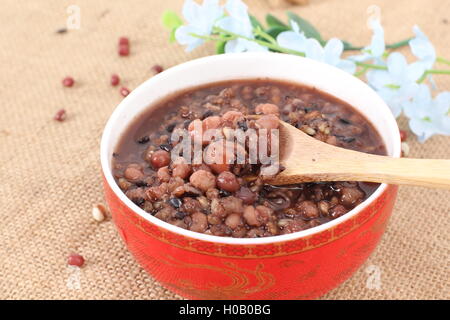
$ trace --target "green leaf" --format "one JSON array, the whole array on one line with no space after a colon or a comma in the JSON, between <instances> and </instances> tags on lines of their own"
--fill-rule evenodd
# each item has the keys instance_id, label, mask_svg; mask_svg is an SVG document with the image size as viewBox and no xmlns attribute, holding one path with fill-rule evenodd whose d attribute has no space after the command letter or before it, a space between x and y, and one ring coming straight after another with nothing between
<instances>
[{"instance_id":1,"label":"green leaf","mask_svg":"<svg viewBox=\"0 0 450 320\"><path fill-rule=\"evenodd\" d=\"M357 47L353 45L347 41L342 41L342 42L344 46L344 50L345 50L349 51L347 50L354 51L361 50L364 48L362 47Z\"/></svg>"},{"instance_id":2,"label":"green leaf","mask_svg":"<svg viewBox=\"0 0 450 320\"><path fill-rule=\"evenodd\" d=\"M168 10L163 13L162 20L164 26L172 31L182 25L183 25L183 20L173 11Z\"/></svg>"},{"instance_id":3,"label":"green leaf","mask_svg":"<svg viewBox=\"0 0 450 320\"><path fill-rule=\"evenodd\" d=\"M290 20L292 20L297 23L300 28L300 30L304 33L307 38L313 38L317 40L321 43L323 44L325 42L321 36L319 32L311 23L294 13L290 11L286 13Z\"/></svg>"},{"instance_id":4,"label":"green leaf","mask_svg":"<svg viewBox=\"0 0 450 320\"><path fill-rule=\"evenodd\" d=\"M282 27L290 29L288 28L290 27L283 22L274 16L270 14L267 14L266 17L266 22L269 27Z\"/></svg>"},{"instance_id":5,"label":"green leaf","mask_svg":"<svg viewBox=\"0 0 450 320\"><path fill-rule=\"evenodd\" d=\"M259 22L257 18L252 15L249 15L251 23L253 27L254 28L258 28L258 27L262 29L263 31L264 29L264 28L260 22Z\"/></svg>"},{"instance_id":6,"label":"green leaf","mask_svg":"<svg viewBox=\"0 0 450 320\"><path fill-rule=\"evenodd\" d=\"M216 52L217 54L221 54L225 53L225 46L227 42L225 41L219 41L215 43L216 47Z\"/></svg>"},{"instance_id":7,"label":"green leaf","mask_svg":"<svg viewBox=\"0 0 450 320\"><path fill-rule=\"evenodd\" d=\"M177 29L178 28L175 28L170 31L169 42L173 43L173 41L174 43L176 39L175 37L175 33Z\"/></svg>"},{"instance_id":8,"label":"green leaf","mask_svg":"<svg viewBox=\"0 0 450 320\"><path fill-rule=\"evenodd\" d=\"M269 34L269 35L275 39L276 39L279 34L285 31L289 31L290 29L288 27L276 26L275 27L271 27L265 31Z\"/></svg>"}]
</instances>

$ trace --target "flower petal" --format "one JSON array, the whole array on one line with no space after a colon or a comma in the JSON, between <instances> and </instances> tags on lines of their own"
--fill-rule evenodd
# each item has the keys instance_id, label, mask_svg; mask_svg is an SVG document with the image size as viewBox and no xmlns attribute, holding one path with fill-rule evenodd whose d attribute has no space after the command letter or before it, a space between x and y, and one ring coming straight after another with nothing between
<instances>
[{"instance_id":1,"label":"flower petal","mask_svg":"<svg viewBox=\"0 0 450 320\"><path fill-rule=\"evenodd\" d=\"M413 30L416 36L415 38L409 41L409 43L412 53L424 63L427 69L431 69L435 62L436 58L436 52L434 47L431 43L428 38L420 29L416 24L413 28Z\"/></svg>"},{"instance_id":2,"label":"flower petal","mask_svg":"<svg viewBox=\"0 0 450 320\"><path fill-rule=\"evenodd\" d=\"M249 41L245 39L239 38L237 39L228 41L225 46L225 53L230 53L251 52L261 52L268 51L267 47L262 46L252 41Z\"/></svg>"},{"instance_id":3,"label":"flower petal","mask_svg":"<svg viewBox=\"0 0 450 320\"><path fill-rule=\"evenodd\" d=\"M340 60L338 64L336 66L341 69L351 74L354 74L356 71L356 65L353 61L342 59L344 60Z\"/></svg>"},{"instance_id":4,"label":"flower petal","mask_svg":"<svg viewBox=\"0 0 450 320\"><path fill-rule=\"evenodd\" d=\"M363 62L368 60L372 58L372 55L366 52L362 53L364 54L358 55L353 55L348 57L348 59L358 62Z\"/></svg>"},{"instance_id":5,"label":"flower petal","mask_svg":"<svg viewBox=\"0 0 450 320\"><path fill-rule=\"evenodd\" d=\"M418 137L418 141L422 143L424 142L433 135L439 133L441 133L435 129L435 128L431 122L422 119L411 119L409 122L409 126L412 132Z\"/></svg>"},{"instance_id":6,"label":"flower petal","mask_svg":"<svg viewBox=\"0 0 450 320\"><path fill-rule=\"evenodd\" d=\"M226 5L229 16L219 20L217 23L217 26L228 31L241 35L248 38L254 38L253 29L247 10L247 6L240 0L229 0Z\"/></svg>"},{"instance_id":7,"label":"flower petal","mask_svg":"<svg viewBox=\"0 0 450 320\"><path fill-rule=\"evenodd\" d=\"M392 77L395 84L398 84L402 82L405 76L405 72L407 67L407 62L405 58L402 54L398 52L395 52L390 54L387 60L387 65L388 71Z\"/></svg>"},{"instance_id":8,"label":"flower petal","mask_svg":"<svg viewBox=\"0 0 450 320\"><path fill-rule=\"evenodd\" d=\"M217 27L221 28L227 31L238 34L241 34L242 29L241 26L240 22L232 17L226 17L222 19L221 19L216 23Z\"/></svg>"},{"instance_id":9,"label":"flower petal","mask_svg":"<svg viewBox=\"0 0 450 320\"><path fill-rule=\"evenodd\" d=\"M296 32L290 31L284 31L277 36L277 42L281 47L305 53L307 39L304 35Z\"/></svg>"},{"instance_id":10,"label":"flower petal","mask_svg":"<svg viewBox=\"0 0 450 320\"><path fill-rule=\"evenodd\" d=\"M300 28L298 24L298 23L293 20L290 20L289 22L293 31L297 33L300 33ZM303 35L303 32L302 33Z\"/></svg>"},{"instance_id":11,"label":"flower petal","mask_svg":"<svg viewBox=\"0 0 450 320\"><path fill-rule=\"evenodd\" d=\"M308 58L323 62L324 60L324 50L320 44L316 39L310 38L306 40L305 56Z\"/></svg>"},{"instance_id":12,"label":"flower petal","mask_svg":"<svg viewBox=\"0 0 450 320\"><path fill-rule=\"evenodd\" d=\"M434 102L434 106L438 109L441 114L449 116L450 110L450 92L446 91L447 92L442 92L435 97Z\"/></svg>"},{"instance_id":13,"label":"flower petal","mask_svg":"<svg viewBox=\"0 0 450 320\"><path fill-rule=\"evenodd\" d=\"M324 61L329 64L336 66L340 61L341 60L340 58L343 52L344 47L342 41L336 38L331 38L326 44L324 48Z\"/></svg>"},{"instance_id":14,"label":"flower petal","mask_svg":"<svg viewBox=\"0 0 450 320\"><path fill-rule=\"evenodd\" d=\"M371 51L370 52L373 57L381 57L384 53L385 49L384 30L379 20L374 20L371 22L371 26L373 31L373 35L372 37L370 46L367 48Z\"/></svg>"},{"instance_id":15,"label":"flower petal","mask_svg":"<svg viewBox=\"0 0 450 320\"><path fill-rule=\"evenodd\" d=\"M247 9L248 9L247 5L240 0L228 0L225 6L225 7L228 12L230 16L238 20L244 21L248 19L248 14Z\"/></svg>"},{"instance_id":16,"label":"flower petal","mask_svg":"<svg viewBox=\"0 0 450 320\"><path fill-rule=\"evenodd\" d=\"M426 64L421 61L417 61L407 66L406 70L406 74L407 78L411 81L417 81L423 74L426 70L427 69Z\"/></svg>"},{"instance_id":17,"label":"flower petal","mask_svg":"<svg viewBox=\"0 0 450 320\"><path fill-rule=\"evenodd\" d=\"M186 51L189 52L191 51L200 45L205 41L201 39L194 37L189 34L193 33L197 33L197 31L194 27L188 26L180 26L175 32L175 40L182 45L187 45Z\"/></svg>"},{"instance_id":18,"label":"flower petal","mask_svg":"<svg viewBox=\"0 0 450 320\"><path fill-rule=\"evenodd\" d=\"M186 0L183 6L182 13L184 17L189 24L194 24L197 20L199 18L198 13L200 9L200 5L192 0Z\"/></svg>"},{"instance_id":19,"label":"flower petal","mask_svg":"<svg viewBox=\"0 0 450 320\"><path fill-rule=\"evenodd\" d=\"M392 80L391 76L388 71L382 70L369 70L366 75L368 81L370 85L376 89L380 89L384 87L389 84L392 84Z\"/></svg>"}]
</instances>

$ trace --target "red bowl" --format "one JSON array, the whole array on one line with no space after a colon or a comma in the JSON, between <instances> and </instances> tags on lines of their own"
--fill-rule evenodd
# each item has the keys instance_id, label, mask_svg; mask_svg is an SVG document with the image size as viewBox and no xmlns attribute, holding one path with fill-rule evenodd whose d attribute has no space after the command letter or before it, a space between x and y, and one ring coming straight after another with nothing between
<instances>
[{"instance_id":1,"label":"red bowl","mask_svg":"<svg viewBox=\"0 0 450 320\"><path fill-rule=\"evenodd\" d=\"M105 195L118 231L130 251L146 271L167 288L186 298L199 299L312 299L324 294L351 276L373 251L382 236L393 207L398 187L383 184L364 202L343 216L320 226L292 234L264 238L248 239L227 238L197 233L168 224L146 213L125 196L116 183L111 172L112 153L122 133L133 120L159 100L175 91L203 84L225 80L265 78L290 81L313 86L347 102L357 109L369 119L380 133L390 155L400 157L400 137L396 121L389 109L373 90L358 79L334 67L300 57L270 53L246 53L215 56L193 60L170 69L145 82L124 99L114 112L107 124L102 138L101 155Z\"/></svg>"}]
</instances>

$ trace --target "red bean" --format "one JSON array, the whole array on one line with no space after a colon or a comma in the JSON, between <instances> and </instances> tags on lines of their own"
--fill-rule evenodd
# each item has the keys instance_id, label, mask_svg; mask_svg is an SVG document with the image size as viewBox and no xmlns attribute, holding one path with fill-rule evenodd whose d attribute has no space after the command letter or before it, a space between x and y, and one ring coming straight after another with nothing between
<instances>
[{"instance_id":1,"label":"red bean","mask_svg":"<svg viewBox=\"0 0 450 320\"><path fill-rule=\"evenodd\" d=\"M277 105L268 103L263 103L265 104L260 104L256 106L255 111L257 114L261 114L261 113L266 115L271 114L275 115L279 115L279 109Z\"/></svg>"},{"instance_id":2,"label":"red bean","mask_svg":"<svg viewBox=\"0 0 450 320\"><path fill-rule=\"evenodd\" d=\"M84 256L82 256L78 254L72 254L70 255L69 255L67 263L72 266L82 267L84 265L85 261L83 257Z\"/></svg>"},{"instance_id":3,"label":"red bean","mask_svg":"<svg viewBox=\"0 0 450 320\"><path fill-rule=\"evenodd\" d=\"M126 37L123 36L119 38L119 45L129 45L129 39L130 38Z\"/></svg>"},{"instance_id":4,"label":"red bean","mask_svg":"<svg viewBox=\"0 0 450 320\"><path fill-rule=\"evenodd\" d=\"M136 166L137 165L132 164L131 166L130 164L124 172L124 177L128 180L132 182L138 181L144 178L144 174L142 170L143 169Z\"/></svg>"},{"instance_id":5,"label":"red bean","mask_svg":"<svg viewBox=\"0 0 450 320\"><path fill-rule=\"evenodd\" d=\"M327 216L330 207L330 203L328 201L324 200L323 200L318 203L318 207L322 215Z\"/></svg>"},{"instance_id":6,"label":"red bean","mask_svg":"<svg viewBox=\"0 0 450 320\"><path fill-rule=\"evenodd\" d=\"M120 56L128 56L130 52L129 45L121 44L120 46L119 44L118 52Z\"/></svg>"},{"instance_id":7,"label":"red bean","mask_svg":"<svg viewBox=\"0 0 450 320\"><path fill-rule=\"evenodd\" d=\"M225 171L229 171L230 166L226 158L231 159L234 154L234 148L231 143L230 146L225 140L221 140L214 142L209 145L206 150L205 156L205 160L209 163L209 167L216 173L220 173Z\"/></svg>"},{"instance_id":8,"label":"red bean","mask_svg":"<svg viewBox=\"0 0 450 320\"><path fill-rule=\"evenodd\" d=\"M337 218L347 213L347 209L342 205L336 205L336 206L330 209L329 214L333 219Z\"/></svg>"},{"instance_id":9,"label":"red bean","mask_svg":"<svg viewBox=\"0 0 450 320\"><path fill-rule=\"evenodd\" d=\"M195 119L195 120L189 123L188 127L188 131L191 132L195 130L197 128L198 130L203 129L203 125L202 120L198 119Z\"/></svg>"},{"instance_id":10,"label":"red bean","mask_svg":"<svg viewBox=\"0 0 450 320\"><path fill-rule=\"evenodd\" d=\"M117 74L113 74L111 77L111 78L110 82L112 86L116 86L120 83L120 79L118 75Z\"/></svg>"},{"instance_id":11,"label":"red bean","mask_svg":"<svg viewBox=\"0 0 450 320\"><path fill-rule=\"evenodd\" d=\"M151 157L151 163L153 167L153 168L158 169L165 166L168 166L170 162L170 153L166 151L162 150L158 150L153 153Z\"/></svg>"},{"instance_id":12,"label":"red bean","mask_svg":"<svg viewBox=\"0 0 450 320\"><path fill-rule=\"evenodd\" d=\"M68 76L69 77L65 77L62 81L63 86L67 87L71 87L73 86L75 81L74 80L72 77Z\"/></svg>"},{"instance_id":13,"label":"red bean","mask_svg":"<svg viewBox=\"0 0 450 320\"><path fill-rule=\"evenodd\" d=\"M165 196L167 196L168 188L167 183L162 183L161 185L152 187L149 188L145 191L148 198L153 200L157 200L162 198Z\"/></svg>"},{"instance_id":14,"label":"red bean","mask_svg":"<svg viewBox=\"0 0 450 320\"><path fill-rule=\"evenodd\" d=\"M235 229L243 224L243 222L240 214L235 213L227 216L227 217L225 220L225 224L229 227L234 230Z\"/></svg>"},{"instance_id":15,"label":"red bean","mask_svg":"<svg viewBox=\"0 0 450 320\"><path fill-rule=\"evenodd\" d=\"M285 234L296 232L300 231L305 229L306 222L300 219L296 219L298 220L292 220L288 222L287 223L283 228L282 233Z\"/></svg>"},{"instance_id":16,"label":"red bean","mask_svg":"<svg viewBox=\"0 0 450 320\"><path fill-rule=\"evenodd\" d=\"M209 189L214 188L216 185L216 180L215 176L211 173L205 170L199 170L195 172L190 176L190 183L195 187L205 192Z\"/></svg>"},{"instance_id":17,"label":"red bean","mask_svg":"<svg viewBox=\"0 0 450 320\"><path fill-rule=\"evenodd\" d=\"M233 196L229 196L221 199L220 198L220 203L221 205L224 209L227 214L235 213L239 213L243 212L244 208L242 202L242 200Z\"/></svg>"},{"instance_id":18,"label":"red bean","mask_svg":"<svg viewBox=\"0 0 450 320\"><path fill-rule=\"evenodd\" d=\"M130 91L128 88L123 87L120 89L120 93L123 97L127 97L125 96L129 95Z\"/></svg>"},{"instance_id":19,"label":"red bean","mask_svg":"<svg viewBox=\"0 0 450 320\"><path fill-rule=\"evenodd\" d=\"M244 119L244 117L242 113L237 111L227 111L222 117L222 119L225 123L226 121L227 126L235 127L238 121L240 121Z\"/></svg>"},{"instance_id":20,"label":"red bean","mask_svg":"<svg viewBox=\"0 0 450 320\"><path fill-rule=\"evenodd\" d=\"M203 126L204 130L215 129L219 128L222 123L222 121L221 117L217 116L212 116L205 118L203 121Z\"/></svg>"},{"instance_id":21,"label":"red bean","mask_svg":"<svg viewBox=\"0 0 450 320\"><path fill-rule=\"evenodd\" d=\"M158 179L162 182L169 182L169 181L171 177L170 172L168 166L164 166L164 167L159 168L157 172Z\"/></svg>"},{"instance_id":22,"label":"red bean","mask_svg":"<svg viewBox=\"0 0 450 320\"><path fill-rule=\"evenodd\" d=\"M66 119L66 111L65 109L61 109L59 110L58 110L54 116L54 120L62 122L63 121Z\"/></svg>"},{"instance_id":23,"label":"red bean","mask_svg":"<svg viewBox=\"0 0 450 320\"><path fill-rule=\"evenodd\" d=\"M256 119L256 124L259 128L264 129L277 129L279 126L279 119L277 116L270 114L269 115L265 115L260 118L257 121Z\"/></svg>"},{"instance_id":24,"label":"red bean","mask_svg":"<svg viewBox=\"0 0 450 320\"><path fill-rule=\"evenodd\" d=\"M248 224L252 226L260 226L265 223L269 221L270 217L273 213L273 210L267 207L261 205L256 207L250 206L245 207L244 211L243 216L247 223Z\"/></svg>"},{"instance_id":25,"label":"red bean","mask_svg":"<svg viewBox=\"0 0 450 320\"><path fill-rule=\"evenodd\" d=\"M255 207L251 206L246 206L243 213L243 216L247 223L248 224L252 226L260 226L261 224L262 223L258 221L257 217L257 213Z\"/></svg>"},{"instance_id":26,"label":"red bean","mask_svg":"<svg viewBox=\"0 0 450 320\"><path fill-rule=\"evenodd\" d=\"M183 203L181 207L181 211L186 212L191 214L195 212L203 210L202 209L202 207L199 201L190 197L186 197L184 198L183 199Z\"/></svg>"},{"instance_id":27,"label":"red bean","mask_svg":"<svg viewBox=\"0 0 450 320\"><path fill-rule=\"evenodd\" d=\"M238 190L239 190L240 186L239 182L237 180L236 176L232 173L228 171L223 171L225 172L220 173L218 177L217 178L217 186L221 189L230 192L234 192Z\"/></svg>"},{"instance_id":28,"label":"red bean","mask_svg":"<svg viewBox=\"0 0 450 320\"><path fill-rule=\"evenodd\" d=\"M403 142L407 140L408 134L406 131L402 130L400 130L400 134L401 142Z\"/></svg>"},{"instance_id":29,"label":"red bean","mask_svg":"<svg viewBox=\"0 0 450 320\"><path fill-rule=\"evenodd\" d=\"M155 74L161 73L164 70L162 66L158 65L154 65L151 69Z\"/></svg>"},{"instance_id":30,"label":"red bean","mask_svg":"<svg viewBox=\"0 0 450 320\"><path fill-rule=\"evenodd\" d=\"M298 213L298 214L302 215L303 218L310 219L319 217L319 210L314 202L307 200L303 201L300 201L300 202L296 204L296 209Z\"/></svg>"},{"instance_id":31,"label":"red bean","mask_svg":"<svg viewBox=\"0 0 450 320\"><path fill-rule=\"evenodd\" d=\"M184 158L177 158L172 165L172 176L174 177L178 177L182 179L186 179L189 175L191 172L191 166L188 164L186 164Z\"/></svg>"},{"instance_id":32,"label":"red bean","mask_svg":"<svg viewBox=\"0 0 450 320\"><path fill-rule=\"evenodd\" d=\"M192 224L189 229L192 231L198 232L202 233L205 232L208 226L207 216L204 214L200 212L196 212L191 215L192 220Z\"/></svg>"},{"instance_id":33,"label":"red bean","mask_svg":"<svg viewBox=\"0 0 450 320\"><path fill-rule=\"evenodd\" d=\"M365 194L364 192L356 187L344 187L341 189L341 193L340 202L345 206L350 207L355 205L358 201L363 199Z\"/></svg>"}]
</instances>

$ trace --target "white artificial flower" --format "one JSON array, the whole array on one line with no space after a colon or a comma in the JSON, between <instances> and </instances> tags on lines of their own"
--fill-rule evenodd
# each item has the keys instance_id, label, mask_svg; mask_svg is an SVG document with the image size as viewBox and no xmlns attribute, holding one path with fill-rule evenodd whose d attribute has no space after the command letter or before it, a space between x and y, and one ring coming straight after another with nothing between
<instances>
[{"instance_id":1,"label":"white artificial flower","mask_svg":"<svg viewBox=\"0 0 450 320\"><path fill-rule=\"evenodd\" d=\"M253 28L247 9L247 6L240 0L228 0L225 7L229 16L223 18L216 22L216 26L230 32L250 39L254 39ZM225 49L225 53L263 51L268 51L267 47L262 46L253 41L241 38L230 40L226 42Z\"/></svg>"},{"instance_id":2,"label":"white artificial flower","mask_svg":"<svg viewBox=\"0 0 450 320\"><path fill-rule=\"evenodd\" d=\"M209 36L217 19L223 16L223 8L219 4L219 0L204 0L202 6L192 0L186 0L184 4L182 13L189 25L179 27L175 32L175 37L178 42L183 45L186 45L186 51L191 51L200 45L204 43L204 40L198 37L193 36L193 34L201 36Z\"/></svg>"}]
</instances>

